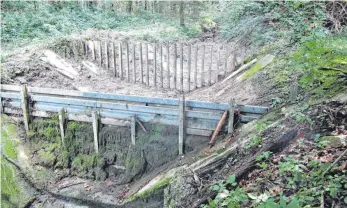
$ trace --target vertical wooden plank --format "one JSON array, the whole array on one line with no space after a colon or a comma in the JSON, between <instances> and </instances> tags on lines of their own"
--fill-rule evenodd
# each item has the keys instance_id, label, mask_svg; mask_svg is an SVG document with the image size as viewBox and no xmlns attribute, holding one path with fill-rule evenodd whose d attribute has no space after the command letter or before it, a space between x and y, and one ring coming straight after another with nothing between
<instances>
[{"instance_id":1,"label":"vertical wooden plank","mask_svg":"<svg viewBox=\"0 0 347 208\"><path fill-rule=\"evenodd\" d=\"M114 76L117 77L116 61L116 51L114 42L112 42L112 48L113 60L113 64Z\"/></svg>"},{"instance_id":2,"label":"vertical wooden plank","mask_svg":"<svg viewBox=\"0 0 347 208\"><path fill-rule=\"evenodd\" d=\"M98 146L99 146L98 141L99 125L99 119L98 114L97 112L93 112L92 114L92 118L93 124L92 122L93 127L94 139L94 148L96 153L100 152L97 150L99 149Z\"/></svg>"},{"instance_id":3,"label":"vertical wooden plank","mask_svg":"<svg viewBox=\"0 0 347 208\"><path fill-rule=\"evenodd\" d=\"M121 80L123 77L123 56L122 43L119 43L119 61L120 65L119 70L119 76Z\"/></svg>"},{"instance_id":4,"label":"vertical wooden plank","mask_svg":"<svg viewBox=\"0 0 347 208\"><path fill-rule=\"evenodd\" d=\"M177 89L177 46L178 45L174 44L174 89Z\"/></svg>"},{"instance_id":5,"label":"vertical wooden plank","mask_svg":"<svg viewBox=\"0 0 347 208\"><path fill-rule=\"evenodd\" d=\"M29 131L29 110L28 99L27 86L25 85L23 85L21 92L21 105L23 114L23 118L24 126L27 134Z\"/></svg>"},{"instance_id":6,"label":"vertical wooden plank","mask_svg":"<svg viewBox=\"0 0 347 208\"><path fill-rule=\"evenodd\" d=\"M59 122L61 137L62 146L65 150L66 147L65 146L65 128L66 116L66 112L64 108L63 108L59 111L58 116L59 118Z\"/></svg>"},{"instance_id":7,"label":"vertical wooden plank","mask_svg":"<svg viewBox=\"0 0 347 208\"><path fill-rule=\"evenodd\" d=\"M219 70L220 60L220 48L219 46L218 51L217 63L216 70L217 70L216 73L216 82L215 82L216 84L219 80L218 81L219 76L218 78L219 74Z\"/></svg>"},{"instance_id":8,"label":"vertical wooden plank","mask_svg":"<svg viewBox=\"0 0 347 208\"><path fill-rule=\"evenodd\" d=\"M181 43L180 47L181 46L180 61L180 81L181 89L182 93L184 91L183 82L183 44Z\"/></svg>"},{"instance_id":9,"label":"vertical wooden plank","mask_svg":"<svg viewBox=\"0 0 347 208\"><path fill-rule=\"evenodd\" d=\"M156 86L156 77L157 71L156 73L157 69L157 65L156 61L157 63L156 58L156 45L155 43L153 49L154 53L153 51L154 63L154 70L153 75L154 83L153 84L155 88Z\"/></svg>"},{"instance_id":10,"label":"vertical wooden plank","mask_svg":"<svg viewBox=\"0 0 347 208\"><path fill-rule=\"evenodd\" d=\"M131 117L131 137L132 145L135 145L136 137L136 117L135 115Z\"/></svg>"},{"instance_id":11,"label":"vertical wooden plank","mask_svg":"<svg viewBox=\"0 0 347 208\"><path fill-rule=\"evenodd\" d=\"M133 82L136 83L136 60L135 53L136 45L137 44L133 43L132 54L133 68Z\"/></svg>"},{"instance_id":12,"label":"vertical wooden plank","mask_svg":"<svg viewBox=\"0 0 347 208\"><path fill-rule=\"evenodd\" d=\"M98 42L99 52L98 50L99 54L99 65L101 69L102 67L102 62L103 64L102 55L102 46L101 41Z\"/></svg>"},{"instance_id":13,"label":"vertical wooden plank","mask_svg":"<svg viewBox=\"0 0 347 208\"><path fill-rule=\"evenodd\" d=\"M130 81L129 72L130 71L129 66L130 66L129 59L129 46L127 41L126 46L126 61L127 65L126 72L126 79L128 83Z\"/></svg>"},{"instance_id":14,"label":"vertical wooden plank","mask_svg":"<svg viewBox=\"0 0 347 208\"><path fill-rule=\"evenodd\" d=\"M195 63L194 76L194 80L195 84L194 88L195 90L198 86L197 72L198 56L198 45L196 45L195 50Z\"/></svg>"},{"instance_id":15,"label":"vertical wooden plank","mask_svg":"<svg viewBox=\"0 0 347 208\"><path fill-rule=\"evenodd\" d=\"M167 62L167 79L168 85L167 83L167 88L170 89L170 56L169 49L169 45L166 46Z\"/></svg>"},{"instance_id":16,"label":"vertical wooden plank","mask_svg":"<svg viewBox=\"0 0 347 208\"><path fill-rule=\"evenodd\" d=\"M201 78L200 82L201 80L200 86L203 87L204 85L204 70L205 56L205 45L203 45L203 49L201 59L202 59L201 63L202 63L200 74L201 72Z\"/></svg>"},{"instance_id":17,"label":"vertical wooden plank","mask_svg":"<svg viewBox=\"0 0 347 208\"><path fill-rule=\"evenodd\" d=\"M228 127L228 134L231 135L232 135L234 128L233 130L234 119L235 103L235 99L231 99L229 103L230 107L229 112Z\"/></svg>"},{"instance_id":18,"label":"vertical wooden plank","mask_svg":"<svg viewBox=\"0 0 347 208\"><path fill-rule=\"evenodd\" d=\"M212 66L212 57L213 49L213 45L211 45L210 60L209 70L208 68L209 72L208 70L208 86L211 86L211 80Z\"/></svg>"},{"instance_id":19,"label":"vertical wooden plank","mask_svg":"<svg viewBox=\"0 0 347 208\"><path fill-rule=\"evenodd\" d=\"M149 63L148 52L149 54L148 47L148 42L146 45L146 66L147 64L146 69L146 83L148 87L149 85Z\"/></svg>"},{"instance_id":20,"label":"vertical wooden plank","mask_svg":"<svg viewBox=\"0 0 347 208\"><path fill-rule=\"evenodd\" d=\"M185 121L185 98L183 93L182 96L179 101L179 140L178 144L179 148L179 155L183 155L183 148L185 133L184 123Z\"/></svg>"},{"instance_id":21,"label":"vertical wooden plank","mask_svg":"<svg viewBox=\"0 0 347 208\"><path fill-rule=\"evenodd\" d=\"M190 84L191 70L191 43L188 47L188 93L190 90Z\"/></svg>"},{"instance_id":22,"label":"vertical wooden plank","mask_svg":"<svg viewBox=\"0 0 347 208\"><path fill-rule=\"evenodd\" d=\"M92 49L92 56L93 60L96 60L96 46L95 41L92 41L93 48Z\"/></svg>"},{"instance_id":23,"label":"vertical wooden plank","mask_svg":"<svg viewBox=\"0 0 347 208\"><path fill-rule=\"evenodd\" d=\"M162 51L163 47L161 43L160 48L160 59L161 57L160 64L160 81L161 79L160 85L162 89L163 87L163 49Z\"/></svg>"},{"instance_id":24,"label":"vertical wooden plank","mask_svg":"<svg viewBox=\"0 0 347 208\"><path fill-rule=\"evenodd\" d=\"M109 64L108 49L108 43L109 42L105 41L105 69L108 70L109 68Z\"/></svg>"},{"instance_id":25,"label":"vertical wooden plank","mask_svg":"<svg viewBox=\"0 0 347 208\"><path fill-rule=\"evenodd\" d=\"M233 64L232 73L234 71L237 65L237 55L235 49L233 55L233 61L232 59Z\"/></svg>"},{"instance_id":26,"label":"vertical wooden plank","mask_svg":"<svg viewBox=\"0 0 347 208\"><path fill-rule=\"evenodd\" d=\"M224 76L225 76L227 72L227 68L228 54L228 45L223 46L225 47L225 53L224 68Z\"/></svg>"},{"instance_id":27,"label":"vertical wooden plank","mask_svg":"<svg viewBox=\"0 0 347 208\"><path fill-rule=\"evenodd\" d=\"M143 81L143 60L142 47L142 43L140 43L139 46L139 51L140 65L140 82L142 85Z\"/></svg>"}]
</instances>

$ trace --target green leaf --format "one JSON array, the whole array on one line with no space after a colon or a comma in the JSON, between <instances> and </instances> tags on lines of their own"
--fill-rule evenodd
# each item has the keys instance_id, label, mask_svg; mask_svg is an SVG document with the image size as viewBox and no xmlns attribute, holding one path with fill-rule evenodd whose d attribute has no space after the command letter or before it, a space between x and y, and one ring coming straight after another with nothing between
<instances>
[{"instance_id":1,"label":"green leaf","mask_svg":"<svg viewBox=\"0 0 347 208\"><path fill-rule=\"evenodd\" d=\"M300 206L298 201L294 196L294 199L293 197L291 201L287 206L287 208L300 208Z\"/></svg>"},{"instance_id":2,"label":"green leaf","mask_svg":"<svg viewBox=\"0 0 347 208\"><path fill-rule=\"evenodd\" d=\"M231 186L236 186L237 184L235 180L236 180L235 175L230 175L229 177L228 175L227 183L233 185Z\"/></svg>"}]
</instances>

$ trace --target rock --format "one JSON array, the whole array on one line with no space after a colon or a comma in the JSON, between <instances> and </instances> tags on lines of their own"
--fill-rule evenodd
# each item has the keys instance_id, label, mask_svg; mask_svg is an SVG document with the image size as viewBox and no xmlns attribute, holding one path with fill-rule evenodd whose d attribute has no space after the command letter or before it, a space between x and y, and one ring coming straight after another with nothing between
<instances>
[{"instance_id":1,"label":"rock","mask_svg":"<svg viewBox=\"0 0 347 208\"><path fill-rule=\"evenodd\" d=\"M319 143L325 147L336 148L345 146L347 141L347 135L340 135L336 136L325 136L321 138L320 137Z\"/></svg>"}]
</instances>

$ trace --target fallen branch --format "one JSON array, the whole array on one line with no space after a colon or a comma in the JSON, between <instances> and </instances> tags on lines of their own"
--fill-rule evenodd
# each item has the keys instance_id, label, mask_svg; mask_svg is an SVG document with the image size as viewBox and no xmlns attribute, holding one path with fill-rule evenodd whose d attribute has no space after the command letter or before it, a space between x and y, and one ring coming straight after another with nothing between
<instances>
[{"instance_id":1,"label":"fallen branch","mask_svg":"<svg viewBox=\"0 0 347 208\"><path fill-rule=\"evenodd\" d=\"M211 138L209 143L210 145L210 147L212 147L214 143L215 138L219 133L221 129L225 122L226 116L227 118L227 112L229 111L224 111L224 112L219 122L218 123L216 128ZM228 116L232 116L234 115L230 115Z\"/></svg>"},{"instance_id":2,"label":"fallen branch","mask_svg":"<svg viewBox=\"0 0 347 208\"><path fill-rule=\"evenodd\" d=\"M139 124L143 131L148 132L145 127L140 120L136 118L136 122Z\"/></svg>"},{"instance_id":3,"label":"fallen branch","mask_svg":"<svg viewBox=\"0 0 347 208\"><path fill-rule=\"evenodd\" d=\"M238 70L234 72L222 81L221 83L224 83L235 76L247 69L257 61L257 59L253 59L253 60L246 64L245 64L238 69Z\"/></svg>"},{"instance_id":4,"label":"fallen branch","mask_svg":"<svg viewBox=\"0 0 347 208\"><path fill-rule=\"evenodd\" d=\"M334 165L347 153L347 149L345 149L345 150L332 164L323 172L322 176L323 178L325 174L329 172Z\"/></svg>"}]
</instances>

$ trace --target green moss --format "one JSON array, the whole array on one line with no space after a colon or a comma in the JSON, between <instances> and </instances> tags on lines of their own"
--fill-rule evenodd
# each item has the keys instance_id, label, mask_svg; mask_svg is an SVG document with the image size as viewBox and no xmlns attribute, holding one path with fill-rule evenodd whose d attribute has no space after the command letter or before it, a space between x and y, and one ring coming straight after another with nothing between
<instances>
[{"instance_id":1,"label":"green moss","mask_svg":"<svg viewBox=\"0 0 347 208\"><path fill-rule=\"evenodd\" d=\"M56 161L56 157L55 154L49 151L46 151L42 149L40 150L39 150L38 154L40 158L41 159L43 164L47 166L52 166L54 165Z\"/></svg>"},{"instance_id":2,"label":"green moss","mask_svg":"<svg viewBox=\"0 0 347 208\"><path fill-rule=\"evenodd\" d=\"M125 161L125 165L126 169L131 169L135 168L139 166L141 162L135 157L128 156Z\"/></svg>"},{"instance_id":3,"label":"green moss","mask_svg":"<svg viewBox=\"0 0 347 208\"><path fill-rule=\"evenodd\" d=\"M73 158L71 165L72 168L78 171L88 171L95 167L99 165L102 165L102 161L99 156L99 155L95 153L91 155L79 155Z\"/></svg>"},{"instance_id":4,"label":"green moss","mask_svg":"<svg viewBox=\"0 0 347 208\"><path fill-rule=\"evenodd\" d=\"M260 63L256 63L256 64L244 73L242 77L244 79L250 78L251 77L263 68L261 64Z\"/></svg>"},{"instance_id":5,"label":"green moss","mask_svg":"<svg viewBox=\"0 0 347 208\"><path fill-rule=\"evenodd\" d=\"M159 181L154 185L148 189L141 193L133 195L128 201L130 202L140 198L141 199L145 200L158 193L166 186L172 181L172 178L168 177L170 178L165 178Z\"/></svg>"}]
</instances>

